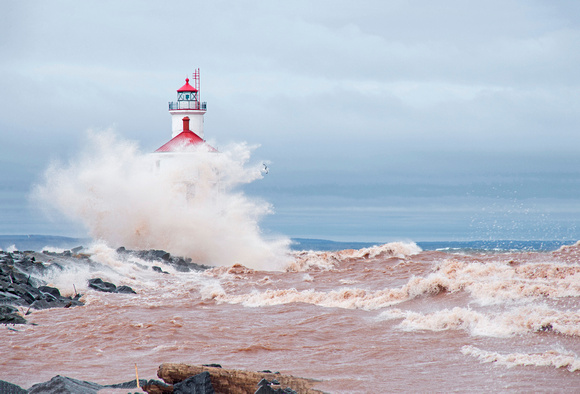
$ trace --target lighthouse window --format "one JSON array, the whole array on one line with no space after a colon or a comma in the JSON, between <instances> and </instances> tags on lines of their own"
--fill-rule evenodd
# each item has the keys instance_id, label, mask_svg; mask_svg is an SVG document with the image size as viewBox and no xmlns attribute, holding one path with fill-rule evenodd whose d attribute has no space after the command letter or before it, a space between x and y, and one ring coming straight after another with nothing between
<instances>
[{"instance_id":1,"label":"lighthouse window","mask_svg":"<svg viewBox=\"0 0 580 394\"><path fill-rule=\"evenodd\" d=\"M188 99L189 101L189 94L187 94L185 96L187 101Z\"/></svg>"}]
</instances>

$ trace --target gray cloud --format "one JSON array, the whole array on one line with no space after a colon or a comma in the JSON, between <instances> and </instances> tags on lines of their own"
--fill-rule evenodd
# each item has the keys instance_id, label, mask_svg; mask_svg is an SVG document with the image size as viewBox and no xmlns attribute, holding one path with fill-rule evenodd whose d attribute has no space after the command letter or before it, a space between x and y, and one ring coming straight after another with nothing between
<instances>
[{"instance_id":1,"label":"gray cloud","mask_svg":"<svg viewBox=\"0 0 580 394\"><path fill-rule=\"evenodd\" d=\"M486 2L372 1L355 4L347 1L293 2L178 1L174 2L29 1L0 4L0 117L2 176L15 182L19 195L26 197L28 187L53 157L67 157L80 145L85 129L113 127L127 139L138 140L144 150L153 150L167 140L170 121L165 108L186 76L197 66L202 69L202 99L207 101L206 136L217 144L243 140L263 145L255 154L273 162L271 177L255 189L275 202L282 217L306 202L294 197L304 192L304 185L318 185L317 194L343 196L342 205L353 206L379 190L387 197L397 181L414 184L400 190L413 198L420 189L427 195L440 193L432 184L463 184L448 190L467 199L472 181L485 186L485 179L508 190L525 190L526 198L548 194L534 176L539 175L555 196L570 195L568 186L578 180L576 169L580 143L580 83L579 76L580 6L575 1L490 1ZM385 197L378 205L403 207L406 202ZM356 196L345 190L357 184ZM9 231L11 218L3 231Z\"/></svg>"}]
</instances>

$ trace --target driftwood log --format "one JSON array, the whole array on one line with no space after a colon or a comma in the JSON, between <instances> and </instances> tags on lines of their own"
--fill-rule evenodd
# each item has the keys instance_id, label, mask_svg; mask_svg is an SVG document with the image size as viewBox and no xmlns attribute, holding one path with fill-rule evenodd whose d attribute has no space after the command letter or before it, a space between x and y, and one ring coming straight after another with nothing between
<instances>
[{"instance_id":1,"label":"driftwood log","mask_svg":"<svg viewBox=\"0 0 580 394\"><path fill-rule=\"evenodd\" d=\"M211 382L216 394L253 394L257 391L259 382L263 379L271 381L275 379L280 383L279 387L284 388L289 387L298 393L313 394L321 394L324 392L311 388L317 381L312 379L308 379L275 373L246 371L203 366L197 366L173 363L164 363L159 368L157 374L162 380L171 385L182 381L190 377L206 371L210 373ZM145 388L148 393L159 392L157 391L149 391Z\"/></svg>"}]
</instances>

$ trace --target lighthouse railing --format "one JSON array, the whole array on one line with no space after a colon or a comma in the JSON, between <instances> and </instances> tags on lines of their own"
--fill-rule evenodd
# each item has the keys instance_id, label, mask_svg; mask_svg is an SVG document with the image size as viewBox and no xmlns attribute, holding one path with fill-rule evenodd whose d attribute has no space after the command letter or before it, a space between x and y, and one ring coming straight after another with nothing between
<instances>
[{"instance_id":1,"label":"lighthouse railing","mask_svg":"<svg viewBox=\"0 0 580 394\"><path fill-rule=\"evenodd\" d=\"M169 110L203 110L205 111L207 107L206 106L206 102L190 101L178 101L176 102L169 102Z\"/></svg>"}]
</instances>

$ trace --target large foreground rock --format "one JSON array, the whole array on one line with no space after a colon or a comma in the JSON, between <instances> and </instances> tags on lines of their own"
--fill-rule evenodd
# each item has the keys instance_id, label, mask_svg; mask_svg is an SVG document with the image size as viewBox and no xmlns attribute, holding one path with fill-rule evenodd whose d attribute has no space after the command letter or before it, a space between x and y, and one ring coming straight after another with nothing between
<instances>
[{"instance_id":1,"label":"large foreground rock","mask_svg":"<svg viewBox=\"0 0 580 394\"><path fill-rule=\"evenodd\" d=\"M226 393L237 394L255 393L263 387L265 388L262 390L273 389L267 392L294 392L309 394L321 394L322 392L311 387L317 382L316 380L300 378L288 375L277 374L268 372L257 372L227 369L207 366L195 366L183 364L165 363L158 368L158 377L174 387L181 382L193 376L199 375L204 372L209 372L211 383L216 394ZM147 386L143 389L151 394L173 391L149 391ZM267 381L268 385L259 386L260 381L264 385L263 378ZM273 381L278 384L270 386ZM291 390L286 391L285 388L290 388Z\"/></svg>"},{"instance_id":2,"label":"large foreground rock","mask_svg":"<svg viewBox=\"0 0 580 394\"><path fill-rule=\"evenodd\" d=\"M137 381L133 380L122 383L107 385L103 385L92 382L80 380L68 377L57 375L49 381L33 385L29 390L23 389L16 385L4 381L0 381L0 394L21 394L25 393L42 394L97 394L100 390L115 389L130 389L137 388ZM139 379L139 385L143 386L147 384L147 379Z\"/></svg>"},{"instance_id":3,"label":"large foreground rock","mask_svg":"<svg viewBox=\"0 0 580 394\"><path fill-rule=\"evenodd\" d=\"M97 394L99 390L104 386L94 383L75 379L58 375L49 380L50 381L33 385L27 392L31 394Z\"/></svg>"},{"instance_id":4,"label":"large foreground rock","mask_svg":"<svg viewBox=\"0 0 580 394\"><path fill-rule=\"evenodd\" d=\"M0 380L0 393L5 394L26 394L28 391L24 389L17 385L4 381Z\"/></svg>"},{"instance_id":5,"label":"large foreground rock","mask_svg":"<svg viewBox=\"0 0 580 394\"><path fill-rule=\"evenodd\" d=\"M173 393L178 394L214 394L215 392L212 385L210 376L209 372L206 371L188 378L180 382L173 385Z\"/></svg>"}]
</instances>

